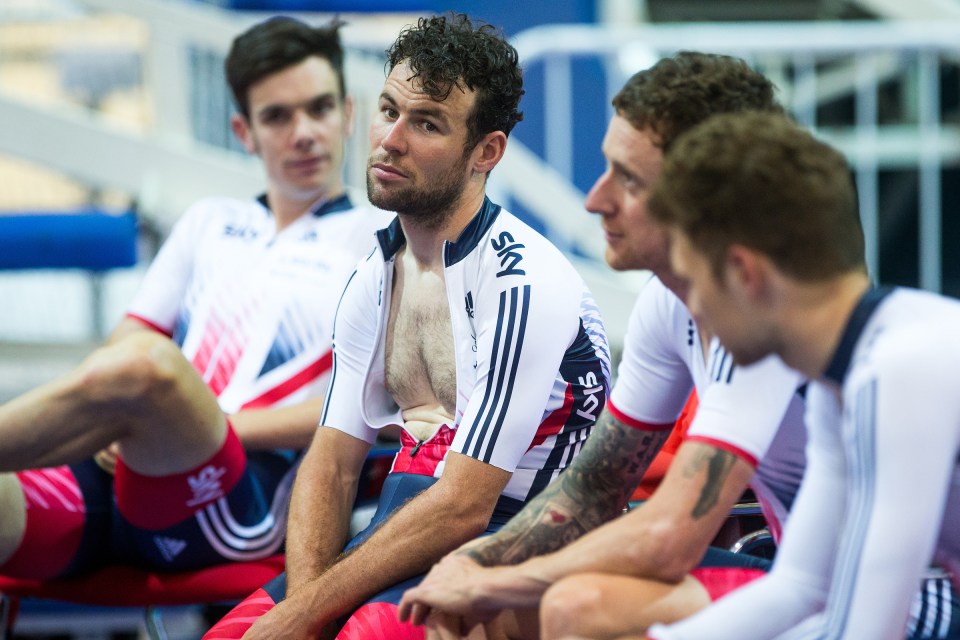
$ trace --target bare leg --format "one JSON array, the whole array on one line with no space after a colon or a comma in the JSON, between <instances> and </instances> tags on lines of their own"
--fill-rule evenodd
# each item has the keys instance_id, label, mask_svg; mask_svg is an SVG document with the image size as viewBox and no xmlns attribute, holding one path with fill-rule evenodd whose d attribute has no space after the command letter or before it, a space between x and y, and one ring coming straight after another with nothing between
<instances>
[{"instance_id":1,"label":"bare leg","mask_svg":"<svg viewBox=\"0 0 960 640\"><path fill-rule=\"evenodd\" d=\"M19 482L14 474L0 474L0 565L4 564L16 550L24 534L26 522L26 517L23 493Z\"/></svg>"},{"instance_id":2,"label":"bare leg","mask_svg":"<svg viewBox=\"0 0 960 640\"><path fill-rule=\"evenodd\" d=\"M81 461L114 442L119 442L120 453L126 464L140 474L156 476L187 471L209 459L223 443L226 431L225 420L214 396L174 343L165 337L151 332L138 332L94 352L75 370L0 406L0 471L53 466Z\"/></svg>"},{"instance_id":3,"label":"bare leg","mask_svg":"<svg viewBox=\"0 0 960 640\"><path fill-rule=\"evenodd\" d=\"M709 596L699 582L689 576L676 585L656 581L601 574L581 574L560 581L547 590L541 603L540 620L543 640L554 640L579 638L610 639L642 633L655 622L673 622L693 614L710 604Z\"/></svg>"}]
</instances>

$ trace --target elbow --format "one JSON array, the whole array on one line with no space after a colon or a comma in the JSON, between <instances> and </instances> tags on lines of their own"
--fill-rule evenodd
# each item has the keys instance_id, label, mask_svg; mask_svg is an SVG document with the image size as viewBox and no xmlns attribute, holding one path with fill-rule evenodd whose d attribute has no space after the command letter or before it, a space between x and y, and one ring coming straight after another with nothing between
<instances>
[{"instance_id":1,"label":"elbow","mask_svg":"<svg viewBox=\"0 0 960 640\"><path fill-rule=\"evenodd\" d=\"M458 537L462 538L463 542L470 540L479 536L488 529L492 511L481 506L473 509L466 509L452 513L452 520L458 531Z\"/></svg>"},{"instance_id":2,"label":"elbow","mask_svg":"<svg viewBox=\"0 0 960 640\"><path fill-rule=\"evenodd\" d=\"M636 536L632 537L625 551L626 555L627 571L641 576L675 584L680 582L700 561L707 544L698 544L683 534L683 530L678 524L668 520L654 520Z\"/></svg>"}]
</instances>

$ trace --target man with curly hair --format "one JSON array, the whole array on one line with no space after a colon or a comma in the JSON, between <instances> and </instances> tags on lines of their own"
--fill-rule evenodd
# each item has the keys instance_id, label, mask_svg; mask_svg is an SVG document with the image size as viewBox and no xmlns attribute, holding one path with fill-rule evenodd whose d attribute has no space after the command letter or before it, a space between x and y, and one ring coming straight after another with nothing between
<instances>
[{"instance_id":1,"label":"man with curly hair","mask_svg":"<svg viewBox=\"0 0 960 640\"><path fill-rule=\"evenodd\" d=\"M263 588L227 615L206 637L284 637L395 638L422 635L422 631L398 622L395 608L401 594L442 556L479 535L496 530L562 471L577 454L605 403L609 373L608 348L596 306L581 278L562 254L542 236L486 197L486 178L503 156L509 133L521 117L522 76L516 52L489 24L474 24L463 14L426 18L402 32L388 53L388 74L369 133L368 196L377 207L398 213L395 222L378 234L379 246L358 268L342 295L334 327L334 372L316 437L299 470L291 503L286 576ZM350 510L363 460L381 427L400 424L402 447L387 478L372 525L347 544Z\"/></svg>"}]
</instances>

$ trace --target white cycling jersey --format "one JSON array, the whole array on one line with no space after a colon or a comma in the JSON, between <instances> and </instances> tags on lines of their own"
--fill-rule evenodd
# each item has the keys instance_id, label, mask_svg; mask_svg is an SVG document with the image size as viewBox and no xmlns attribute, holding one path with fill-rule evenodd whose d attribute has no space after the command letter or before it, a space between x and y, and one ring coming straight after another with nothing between
<instances>
[{"instance_id":1,"label":"white cycling jersey","mask_svg":"<svg viewBox=\"0 0 960 640\"><path fill-rule=\"evenodd\" d=\"M517 218L487 199L455 243L444 243L444 273L456 361L457 403L454 424L443 426L432 438L420 443L405 434L405 446L398 455L393 470L440 477L447 451L455 451L509 471L513 474L502 496L523 502L538 492L562 471L578 453L604 405L608 391L609 353L598 310L580 275L554 245ZM399 408L385 384L385 338L392 288L395 255L405 242L398 220L379 233L379 249L360 265L346 288L337 314L334 337L334 371L320 423L373 443L380 427L403 424Z\"/></svg>"},{"instance_id":2,"label":"white cycling jersey","mask_svg":"<svg viewBox=\"0 0 960 640\"><path fill-rule=\"evenodd\" d=\"M851 316L837 350L823 378L809 386L807 423L810 429L808 473L786 529L771 574L735 592L691 618L669 627L653 627L648 634L658 640L695 639L904 639L909 615L917 616L917 590L932 561L956 575L960 553L960 395L955 390L960 357L960 303L930 293L904 289L875 289L865 295ZM925 637L945 637L951 622L948 610L923 617L937 627L918 630ZM939 582L927 579L925 590Z\"/></svg>"},{"instance_id":3,"label":"white cycling jersey","mask_svg":"<svg viewBox=\"0 0 960 640\"><path fill-rule=\"evenodd\" d=\"M730 356L715 339L711 340L706 359L697 328L689 312L680 299L654 277L643 288L632 312L616 383L611 395L610 410L621 422L642 429L671 429L692 389L696 387L699 405L686 439L703 441L736 454L758 469L751 483L773 533L777 538L802 480L805 463L804 449L806 437L803 421L803 378L772 356L750 367L735 366Z\"/></svg>"},{"instance_id":4,"label":"white cycling jersey","mask_svg":"<svg viewBox=\"0 0 960 640\"><path fill-rule=\"evenodd\" d=\"M228 414L244 408L292 404L324 393L331 362L331 334L336 305L348 276L375 245L374 232L387 224L393 216L367 206L355 207L346 196L319 204L278 233L265 197L249 201L210 197L195 204L180 218L149 269L127 313L172 337L218 398L221 408Z\"/></svg>"}]
</instances>

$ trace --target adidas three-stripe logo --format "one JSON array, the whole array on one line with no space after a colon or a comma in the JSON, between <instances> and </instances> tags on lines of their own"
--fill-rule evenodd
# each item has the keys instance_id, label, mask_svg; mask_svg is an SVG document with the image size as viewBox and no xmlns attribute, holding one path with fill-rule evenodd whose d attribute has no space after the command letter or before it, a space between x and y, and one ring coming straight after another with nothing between
<instances>
[{"instance_id":1,"label":"adidas three-stripe logo","mask_svg":"<svg viewBox=\"0 0 960 640\"><path fill-rule=\"evenodd\" d=\"M523 344L530 302L531 288L529 284L501 291L498 318L483 401L475 422L471 427L465 446L471 456L488 463L503 424L510 401Z\"/></svg>"}]
</instances>

